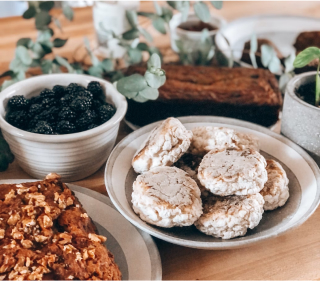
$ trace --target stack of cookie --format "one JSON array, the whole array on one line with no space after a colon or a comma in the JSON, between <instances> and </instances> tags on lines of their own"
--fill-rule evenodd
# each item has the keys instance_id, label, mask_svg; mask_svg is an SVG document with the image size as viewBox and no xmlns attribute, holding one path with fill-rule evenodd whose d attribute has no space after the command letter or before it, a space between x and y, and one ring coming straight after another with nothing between
<instances>
[{"instance_id":1,"label":"stack of cookie","mask_svg":"<svg viewBox=\"0 0 320 281\"><path fill-rule=\"evenodd\" d=\"M258 225L262 218L264 210L273 210L285 204L289 196L288 179L285 172L279 163L273 160L266 160L259 152L259 140L253 136L239 132L229 128L213 127L198 127L188 131L176 118L168 118L152 131L133 158L132 165L135 171L140 174L133 184L132 202L134 211L146 222L162 227L187 226L194 224L200 231L206 234L226 239L245 235L248 228L252 229Z\"/></svg>"}]
</instances>

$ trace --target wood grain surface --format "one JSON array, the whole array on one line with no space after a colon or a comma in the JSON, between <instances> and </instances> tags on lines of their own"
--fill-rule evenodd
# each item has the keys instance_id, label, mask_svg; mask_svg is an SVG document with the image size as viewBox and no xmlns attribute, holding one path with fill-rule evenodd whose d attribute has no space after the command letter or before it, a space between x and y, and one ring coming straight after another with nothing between
<instances>
[{"instance_id":1,"label":"wood grain surface","mask_svg":"<svg viewBox=\"0 0 320 281\"><path fill-rule=\"evenodd\" d=\"M210 251L185 248L155 239L161 255L163 270L163 279L221 279L252 279L263 279L293 280L320 279L320 210L318 209L307 222L298 228L277 238L271 239L252 246L240 249L221 251ZM320 2L303 1L293 2L262 1L258 2L237 2L229 1L224 3L223 10L213 12L221 15L229 21L241 17L258 14L288 14L312 16L320 16ZM83 37L87 36L95 47L95 35L92 20L92 8L80 8L75 10L75 18L73 22L69 22L61 17L63 32L56 31L57 36L69 39L65 46L55 53L71 58L77 59L84 55L80 48L75 55L75 49L82 44ZM7 70L9 62L13 58L16 41L22 37L36 37L33 20L24 20L18 17L0 19L0 72ZM104 165L97 173L83 180L73 183L106 194L103 175ZM154 44L166 51L168 56L174 56L169 47L169 37L155 32L148 20L144 19L140 22L154 37ZM6 172L0 173L0 179L26 179L31 178L14 162ZM121 124L118 141L132 131L125 124ZM151 11L154 5L150 2L141 2L140 11ZM60 11L54 11L58 15Z\"/></svg>"}]
</instances>

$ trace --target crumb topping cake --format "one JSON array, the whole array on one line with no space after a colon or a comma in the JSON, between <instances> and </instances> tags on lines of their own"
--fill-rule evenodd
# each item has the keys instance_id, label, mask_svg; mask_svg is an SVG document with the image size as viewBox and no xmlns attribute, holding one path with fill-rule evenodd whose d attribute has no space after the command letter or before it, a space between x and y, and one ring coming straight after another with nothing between
<instances>
[{"instance_id":1,"label":"crumb topping cake","mask_svg":"<svg viewBox=\"0 0 320 281\"><path fill-rule=\"evenodd\" d=\"M106 237L97 234L94 224L78 200L67 186L61 182L57 174L49 174L43 181L18 184L0 184L0 280L37 280L50 279L67 280L76 279L117 280L121 279L121 274L113 256L104 245Z\"/></svg>"}]
</instances>

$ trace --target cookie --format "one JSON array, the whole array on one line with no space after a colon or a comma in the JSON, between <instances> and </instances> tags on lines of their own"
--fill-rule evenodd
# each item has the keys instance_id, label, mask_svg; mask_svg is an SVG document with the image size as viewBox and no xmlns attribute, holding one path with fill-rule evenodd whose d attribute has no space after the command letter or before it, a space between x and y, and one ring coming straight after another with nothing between
<instances>
[{"instance_id":1,"label":"cookie","mask_svg":"<svg viewBox=\"0 0 320 281\"><path fill-rule=\"evenodd\" d=\"M219 196L238 195L243 195L254 194L260 192L267 180L266 161L262 155L255 150L249 149L241 150L231 149L227 149L223 151L212 151L205 155L198 169L198 178L201 184L214 194Z\"/></svg>"},{"instance_id":2,"label":"cookie","mask_svg":"<svg viewBox=\"0 0 320 281\"><path fill-rule=\"evenodd\" d=\"M243 196L229 196L225 197L211 196L204 200L203 209L203 213L199 219L194 223L197 229L204 233L218 238L229 239L240 236L244 236L247 232L248 228L252 229L258 225L262 218L264 201L262 195L258 194Z\"/></svg>"},{"instance_id":3,"label":"cookie","mask_svg":"<svg viewBox=\"0 0 320 281\"><path fill-rule=\"evenodd\" d=\"M266 168L268 176L268 179L260 193L263 197L265 201L264 210L273 210L284 205L289 197L289 190L288 185L289 181L287 177L286 173L282 167L279 163L275 161L270 159L271 160L267 160L267 166Z\"/></svg>"},{"instance_id":4,"label":"cookie","mask_svg":"<svg viewBox=\"0 0 320 281\"><path fill-rule=\"evenodd\" d=\"M132 202L135 213L139 215L142 220L148 223L162 227L168 228L176 226L190 226L199 218L202 213L202 202L200 196L200 191L195 181L185 172L175 167L157 167L138 176L136 180L133 184Z\"/></svg>"},{"instance_id":5,"label":"cookie","mask_svg":"<svg viewBox=\"0 0 320 281\"><path fill-rule=\"evenodd\" d=\"M137 173L143 173L155 167L166 166L171 166L175 162L186 152L190 145L192 136L192 132L186 129L178 119L173 118L169 118L164 121L152 131L147 139L133 157L132 166Z\"/></svg>"},{"instance_id":6,"label":"cookie","mask_svg":"<svg viewBox=\"0 0 320 281\"><path fill-rule=\"evenodd\" d=\"M204 155L212 150L220 151L229 148L235 148L240 149L251 148L259 151L259 142L257 138L251 135L238 132L230 128L220 127L207 126L205 127L197 127L192 129L193 135L191 143L188 152L197 155Z\"/></svg>"}]
</instances>

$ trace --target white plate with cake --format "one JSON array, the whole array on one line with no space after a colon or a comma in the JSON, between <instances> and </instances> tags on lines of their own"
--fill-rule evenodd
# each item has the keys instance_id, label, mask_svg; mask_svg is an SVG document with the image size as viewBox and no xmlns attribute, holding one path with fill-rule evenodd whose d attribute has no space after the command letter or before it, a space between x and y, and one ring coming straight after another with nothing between
<instances>
[{"instance_id":1,"label":"white plate with cake","mask_svg":"<svg viewBox=\"0 0 320 281\"><path fill-rule=\"evenodd\" d=\"M250 182L249 178L238 181L243 183L240 187L230 184L232 177L224 164L220 154L216 156L208 156L213 150L201 157L200 164L196 181L192 181L184 171L188 171L175 163L173 168L169 166L183 155L187 146L186 139L177 137L175 144L171 146L172 150L165 154L154 149L162 139L161 131L166 129L161 122L154 123L144 127L130 134L119 143L113 151L106 165L105 180L108 193L114 205L124 217L137 227L156 237L171 243L194 248L207 249L227 249L247 246L282 234L304 223L318 206L320 198L319 181L320 175L318 167L312 159L305 151L284 137L258 125L238 120L220 117L198 116L178 118L188 132L197 127L223 127L226 132L233 131L242 136L250 135L260 143L260 152L250 150L255 150L254 146L241 155L250 154L250 161L238 159L240 153L231 151L229 156L229 148L218 153L223 153L227 152L226 161L235 153L236 161L227 167L232 168L233 164L241 169L241 173L246 174L246 167L254 168L254 173L249 172L247 176L255 179ZM245 228L238 228L233 223L234 231L224 231L217 233L214 228L209 229L208 220L202 216L199 207L199 197L200 191L196 191L196 184L202 192L200 184L205 185L206 192L215 192L214 200L223 202L219 205L232 206L242 206L247 213L237 211L241 222L245 224ZM263 194L264 202L259 191L266 188L267 180L267 163L271 165L274 161L273 169L268 176L271 180L275 180L280 190L285 190L277 200L280 200L275 210L269 211L267 207L263 205L268 199ZM217 165L222 172L226 184L222 186L216 183L207 164ZM184 205L181 209L175 201L178 197L179 201L189 199L196 205ZM198 144L202 144L201 129L198 133ZM201 198L204 205L212 199L207 200L202 193ZM209 217L209 223L218 221ZM250 214L249 219L243 220L246 214ZM149 139L150 131L152 136L159 139ZM191 146L197 147L192 138ZM178 130L173 130L171 135L177 134ZM287 177L279 178L282 172ZM236 144L233 138L229 144ZM238 142L236 149L242 149ZM254 204L254 212L249 211ZM215 159L220 159L217 163L213 163ZM217 186L221 190L214 191ZM142 143L145 147L140 150ZM182 190L181 186L188 187ZM270 201L271 205L275 203Z\"/></svg>"}]
</instances>

